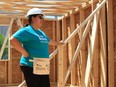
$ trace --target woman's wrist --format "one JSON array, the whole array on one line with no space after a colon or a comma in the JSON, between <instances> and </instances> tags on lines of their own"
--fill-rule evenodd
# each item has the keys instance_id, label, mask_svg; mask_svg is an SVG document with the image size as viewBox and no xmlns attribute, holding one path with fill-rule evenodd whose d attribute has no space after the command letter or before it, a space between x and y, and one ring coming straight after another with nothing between
<instances>
[{"instance_id":1,"label":"woman's wrist","mask_svg":"<svg viewBox=\"0 0 116 87\"><path fill-rule=\"evenodd\" d=\"M28 57L29 55L27 51L25 49L24 51L23 49L22 54L24 57Z\"/></svg>"}]
</instances>

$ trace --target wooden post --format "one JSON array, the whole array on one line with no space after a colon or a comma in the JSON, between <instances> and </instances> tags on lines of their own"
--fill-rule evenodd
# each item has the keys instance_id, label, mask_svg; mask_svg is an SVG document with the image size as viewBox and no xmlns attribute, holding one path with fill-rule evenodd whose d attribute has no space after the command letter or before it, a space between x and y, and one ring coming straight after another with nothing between
<instances>
[{"instance_id":1,"label":"wooden post","mask_svg":"<svg viewBox=\"0 0 116 87\"><path fill-rule=\"evenodd\" d=\"M8 74L7 75L8 71L7 73L8 67L8 62L7 61L3 61L5 62L5 67L4 65L5 69L5 84L7 84Z\"/></svg>"},{"instance_id":2,"label":"wooden post","mask_svg":"<svg viewBox=\"0 0 116 87\"><path fill-rule=\"evenodd\" d=\"M8 84L11 84L12 82L12 59L10 58L10 60L8 62ZM9 48L10 52L8 55L8 57L10 57L12 56L11 51L10 49L12 48ZM10 27L12 27L13 21L12 24L10 24ZM9 32L12 34L10 30ZM13 20L14 22L14 19L12 19Z\"/></svg>"},{"instance_id":3,"label":"wooden post","mask_svg":"<svg viewBox=\"0 0 116 87\"><path fill-rule=\"evenodd\" d=\"M92 82L93 87L99 87L98 83L99 81L98 75L99 71L98 73L99 70L98 65L99 67L98 63L99 65L98 59L99 61L99 52L98 41L98 37L99 33L98 35L99 30L99 28L97 33L96 31L96 43L94 48L95 52L95 55L93 55L93 59L94 57L93 61L93 65L92 70L93 70L92 75L93 80L92 78L93 81ZM96 6L97 2L96 4L97 0L96 0L96 2L93 2L92 5L92 11L96 8L97 4ZM93 0L93 1L94 1L95 0Z\"/></svg>"},{"instance_id":4,"label":"wooden post","mask_svg":"<svg viewBox=\"0 0 116 87\"><path fill-rule=\"evenodd\" d=\"M54 57L53 62L53 75L51 75L55 78L53 78L53 82L57 81L56 80L56 60L55 62L56 59ZM53 40L55 40L55 21L52 22L53 26L52 25L53 32ZM55 50L55 46L53 46L53 50Z\"/></svg>"},{"instance_id":5,"label":"wooden post","mask_svg":"<svg viewBox=\"0 0 116 87\"><path fill-rule=\"evenodd\" d=\"M60 30L61 32L60 27L60 21L58 19L56 22L56 40L59 41L60 41Z\"/></svg>"},{"instance_id":6,"label":"wooden post","mask_svg":"<svg viewBox=\"0 0 116 87\"><path fill-rule=\"evenodd\" d=\"M58 59L57 57L58 61L58 80L57 87L63 87L63 50L61 46L59 46L58 49ZM57 21L57 29L56 31L57 35L57 39L56 37L57 41L60 41L60 21Z\"/></svg>"},{"instance_id":7,"label":"wooden post","mask_svg":"<svg viewBox=\"0 0 116 87\"><path fill-rule=\"evenodd\" d=\"M66 74L67 68L67 63L68 59L67 54L68 56L68 52L67 43L63 48L63 68L64 66L63 72L63 76ZM66 18L63 18L62 21L62 40L64 41L67 37L68 33L68 29L66 27ZM63 77L63 78L64 78L65 77Z\"/></svg>"},{"instance_id":8,"label":"wooden post","mask_svg":"<svg viewBox=\"0 0 116 87\"><path fill-rule=\"evenodd\" d=\"M64 47L60 46L58 48L58 87L64 87L64 74L63 76L64 71L63 60L63 48Z\"/></svg>"},{"instance_id":9,"label":"wooden post","mask_svg":"<svg viewBox=\"0 0 116 87\"><path fill-rule=\"evenodd\" d=\"M56 41L60 41L60 21L58 19L56 22ZM59 65L58 64L60 63L57 63L57 80L57 85L59 85L59 77L60 79L59 72ZM57 54L57 62L59 61L59 56Z\"/></svg>"},{"instance_id":10,"label":"wooden post","mask_svg":"<svg viewBox=\"0 0 116 87\"><path fill-rule=\"evenodd\" d=\"M12 68L12 63L11 65L12 61L12 58L11 60L12 54L12 50L10 42L10 39L9 41L11 34L12 36L12 29L11 29L9 34L8 35L8 57L9 61L7 62L5 62L8 72L6 71L8 74L5 76L9 79L6 80L9 80L5 82L11 83L13 81L10 79L12 79L11 74L12 76L12 70L11 72ZM9 78L10 76L11 78Z\"/></svg>"},{"instance_id":11,"label":"wooden post","mask_svg":"<svg viewBox=\"0 0 116 87\"><path fill-rule=\"evenodd\" d=\"M107 60L106 55L106 15L105 11L106 13L105 9L105 5L104 5L101 10L100 15L100 58L101 62L100 60L101 66L101 71L100 69L101 74L100 72L100 79L101 77L100 81L101 85L100 83L101 87L107 87L107 75L106 62L106 58ZM102 0L99 0L100 3Z\"/></svg>"},{"instance_id":12,"label":"wooden post","mask_svg":"<svg viewBox=\"0 0 116 87\"><path fill-rule=\"evenodd\" d=\"M8 61L8 84L12 84L12 59Z\"/></svg>"},{"instance_id":13,"label":"wooden post","mask_svg":"<svg viewBox=\"0 0 116 87\"><path fill-rule=\"evenodd\" d=\"M69 45L70 49L68 55L69 53L70 60L72 60L75 50L75 37L73 37L72 40L71 39ZM76 64L75 64L72 69L71 74L71 85L74 86L75 86L76 82ZM75 27L75 19L74 21L75 17L74 19L74 14L71 14L70 17L70 25L71 23L70 27L72 28L69 28L69 34L68 32L69 35L74 31Z\"/></svg>"},{"instance_id":14,"label":"wooden post","mask_svg":"<svg viewBox=\"0 0 116 87\"><path fill-rule=\"evenodd\" d=\"M108 33L108 87L114 87L114 51L113 47L114 49L114 43L113 45L114 41L113 31L114 33L113 28L114 30L113 25L113 10L112 12L113 9L112 0L107 0L107 23L108 27L107 25L108 29L107 31Z\"/></svg>"},{"instance_id":15,"label":"wooden post","mask_svg":"<svg viewBox=\"0 0 116 87\"><path fill-rule=\"evenodd\" d=\"M91 69L93 61L93 56L95 53L95 49L94 51L95 47L96 39L97 28L99 16L99 12L98 12L94 15L94 19L92 29L92 33L91 37L90 48L88 53L87 66L86 67L85 78L84 82L83 87L88 87L89 84L88 84L90 80Z\"/></svg>"},{"instance_id":16,"label":"wooden post","mask_svg":"<svg viewBox=\"0 0 116 87\"><path fill-rule=\"evenodd\" d=\"M80 53L81 57L81 62L82 60L81 65L81 81L80 85L82 86L83 84L85 72L86 64L86 59L87 61L86 57L86 53L85 50L86 52L85 48L85 44L83 44L83 48L82 46ZM80 23L82 23L83 22L85 18L84 13L84 9L81 9L80 12ZM81 39L83 34L84 28L84 27L80 30L80 33L81 37L80 35Z\"/></svg>"}]
</instances>

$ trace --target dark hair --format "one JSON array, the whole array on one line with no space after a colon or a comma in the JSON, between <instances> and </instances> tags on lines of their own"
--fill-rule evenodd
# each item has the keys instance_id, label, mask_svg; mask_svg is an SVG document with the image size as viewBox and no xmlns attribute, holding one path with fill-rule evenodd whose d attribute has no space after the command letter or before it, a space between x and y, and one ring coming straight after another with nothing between
<instances>
[{"instance_id":1,"label":"dark hair","mask_svg":"<svg viewBox=\"0 0 116 87\"><path fill-rule=\"evenodd\" d=\"M25 24L24 28L25 27L26 27L32 23L32 17L35 17L39 14L33 14L35 15L30 15L28 18L28 24Z\"/></svg>"},{"instance_id":2,"label":"dark hair","mask_svg":"<svg viewBox=\"0 0 116 87\"><path fill-rule=\"evenodd\" d=\"M35 15L30 15L28 18L28 24L25 25L25 27L31 24L32 22L32 17L35 17L39 15L43 15L41 14L33 14Z\"/></svg>"},{"instance_id":3,"label":"dark hair","mask_svg":"<svg viewBox=\"0 0 116 87\"><path fill-rule=\"evenodd\" d=\"M32 22L32 17L35 17L39 14L33 14L35 15L31 15L28 17L28 21L30 25Z\"/></svg>"}]
</instances>

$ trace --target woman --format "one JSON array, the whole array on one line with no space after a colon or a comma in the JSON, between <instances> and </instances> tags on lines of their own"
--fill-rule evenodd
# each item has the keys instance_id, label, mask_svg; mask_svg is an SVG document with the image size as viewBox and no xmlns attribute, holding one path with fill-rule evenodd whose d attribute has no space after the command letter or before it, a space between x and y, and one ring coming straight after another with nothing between
<instances>
[{"instance_id":1,"label":"woman","mask_svg":"<svg viewBox=\"0 0 116 87\"><path fill-rule=\"evenodd\" d=\"M40 58L49 58L49 53L48 44L53 45L60 45L64 44L61 42L57 42L49 39L49 38L43 31L39 29L42 25L44 20L44 15L42 11L40 9L36 8L34 8L30 9L27 13L26 17L27 17L29 22L29 26L28 24L27 26L22 28L23 29L20 29L15 33L11 36L10 41L14 48L19 51L22 55L21 59L20 60L20 66L25 78L27 86L30 87L50 87L50 85L49 74L45 75L39 75L33 74L33 63L28 60L33 60L33 57Z\"/></svg>"}]
</instances>

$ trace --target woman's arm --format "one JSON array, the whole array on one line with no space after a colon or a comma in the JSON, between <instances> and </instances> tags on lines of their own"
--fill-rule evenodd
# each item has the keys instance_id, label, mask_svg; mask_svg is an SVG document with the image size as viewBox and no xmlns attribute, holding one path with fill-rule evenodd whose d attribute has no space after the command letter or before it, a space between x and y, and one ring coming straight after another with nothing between
<instances>
[{"instance_id":1,"label":"woman's arm","mask_svg":"<svg viewBox=\"0 0 116 87\"><path fill-rule=\"evenodd\" d=\"M11 45L18 51L25 57L28 57L29 55L27 51L23 48L21 43L15 38L11 36L10 39Z\"/></svg>"},{"instance_id":2,"label":"woman's arm","mask_svg":"<svg viewBox=\"0 0 116 87\"><path fill-rule=\"evenodd\" d=\"M64 43L63 42L59 42L52 40L50 40L49 45L54 45L58 46L59 45L63 45Z\"/></svg>"}]
</instances>

